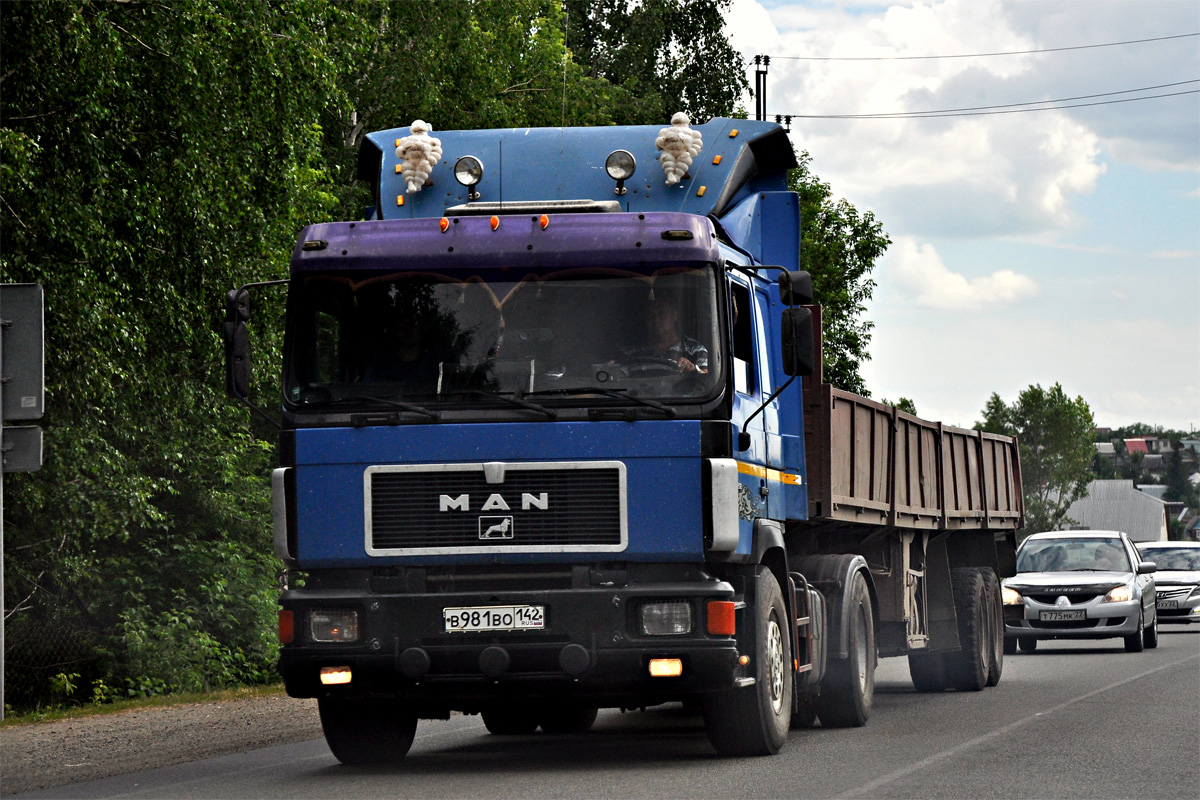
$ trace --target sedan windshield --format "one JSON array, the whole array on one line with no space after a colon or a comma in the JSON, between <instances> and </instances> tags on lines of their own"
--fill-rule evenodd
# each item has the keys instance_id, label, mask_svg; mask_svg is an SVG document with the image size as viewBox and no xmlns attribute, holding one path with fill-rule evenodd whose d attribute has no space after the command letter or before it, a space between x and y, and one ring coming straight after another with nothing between
<instances>
[{"instance_id":1,"label":"sedan windshield","mask_svg":"<svg viewBox=\"0 0 1200 800\"><path fill-rule=\"evenodd\" d=\"M1130 558L1118 540L1113 539L1085 538L1074 539L1055 538L1040 540L1026 540L1017 555L1017 572L1108 571L1131 572Z\"/></svg>"},{"instance_id":2,"label":"sedan windshield","mask_svg":"<svg viewBox=\"0 0 1200 800\"><path fill-rule=\"evenodd\" d=\"M1158 570L1200 571L1200 547L1154 547L1143 549L1142 554L1145 559L1156 562Z\"/></svg>"},{"instance_id":3,"label":"sedan windshield","mask_svg":"<svg viewBox=\"0 0 1200 800\"><path fill-rule=\"evenodd\" d=\"M538 395L537 403L597 402L621 402L621 397L672 400L706 397L719 385L721 370L713 268L676 268L642 273L621 269L498 269L451 275L422 272L371 272L306 275L295 278L289 295L289 329L286 398L293 405L327 406L332 403L409 402L426 405L436 400L495 407L495 398Z\"/></svg>"}]
</instances>

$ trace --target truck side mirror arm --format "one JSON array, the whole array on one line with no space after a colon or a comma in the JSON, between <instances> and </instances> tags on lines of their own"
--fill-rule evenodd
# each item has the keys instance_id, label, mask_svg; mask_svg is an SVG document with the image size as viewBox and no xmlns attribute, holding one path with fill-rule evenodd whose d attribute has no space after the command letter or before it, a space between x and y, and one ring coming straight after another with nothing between
<instances>
[{"instance_id":1,"label":"truck side mirror arm","mask_svg":"<svg viewBox=\"0 0 1200 800\"><path fill-rule=\"evenodd\" d=\"M250 317L250 289L255 287L286 284L286 279L248 284L226 293L226 320L224 324L225 354L225 386L227 395L243 403L278 429L282 429L281 423L274 419L258 406L249 400L251 373L250 349L247 323Z\"/></svg>"}]
</instances>

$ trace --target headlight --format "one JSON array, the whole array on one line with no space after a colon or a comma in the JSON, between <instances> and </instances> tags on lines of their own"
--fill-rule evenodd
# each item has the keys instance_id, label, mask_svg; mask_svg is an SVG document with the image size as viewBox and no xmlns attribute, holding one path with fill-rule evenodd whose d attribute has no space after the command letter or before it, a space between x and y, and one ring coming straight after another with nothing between
<instances>
[{"instance_id":1,"label":"headlight","mask_svg":"<svg viewBox=\"0 0 1200 800\"><path fill-rule=\"evenodd\" d=\"M692 623L691 604L687 601L670 601L668 602L652 602L644 604L641 609L641 623L642 633L649 636L678 635L690 633L692 629Z\"/></svg>"},{"instance_id":2,"label":"headlight","mask_svg":"<svg viewBox=\"0 0 1200 800\"><path fill-rule=\"evenodd\" d=\"M351 609L325 609L309 611L309 633L312 641L327 643L345 643L357 641L359 637L358 622L358 612Z\"/></svg>"},{"instance_id":3,"label":"headlight","mask_svg":"<svg viewBox=\"0 0 1200 800\"><path fill-rule=\"evenodd\" d=\"M1127 602L1133 599L1135 592L1133 584L1125 584L1127 585L1118 586L1109 591L1104 597L1102 602Z\"/></svg>"},{"instance_id":4,"label":"headlight","mask_svg":"<svg viewBox=\"0 0 1200 800\"><path fill-rule=\"evenodd\" d=\"M1023 599L1022 595L1013 589L1006 587L1002 587L1002 600L1004 605L1019 605L1023 604Z\"/></svg>"},{"instance_id":5,"label":"headlight","mask_svg":"<svg viewBox=\"0 0 1200 800\"><path fill-rule=\"evenodd\" d=\"M615 150L607 158L605 164L606 171L613 180L628 180L634 174L636 167L636 161L633 155L625 150Z\"/></svg>"},{"instance_id":6,"label":"headlight","mask_svg":"<svg viewBox=\"0 0 1200 800\"><path fill-rule=\"evenodd\" d=\"M480 160L473 156L468 155L460 158L456 162L453 169L454 178L460 183L465 186L473 186L481 181L483 173L483 166Z\"/></svg>"}]
</instances>

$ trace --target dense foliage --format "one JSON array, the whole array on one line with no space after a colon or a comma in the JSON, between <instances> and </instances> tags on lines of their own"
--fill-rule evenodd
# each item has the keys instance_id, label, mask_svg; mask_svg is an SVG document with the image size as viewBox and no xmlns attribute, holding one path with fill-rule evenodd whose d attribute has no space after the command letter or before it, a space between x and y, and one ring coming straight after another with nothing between
<instances>
[{"instance_id":1,"label":"dense foliage","mask_svg":"<svg viewBox=\"0 0 1200 800\"><path fill-rule=\"evenodd\" d=\"M1070 505L1087 494L1087 484L1095 477L1092 468L1094 422L1091 410L1082 397L1070 398L1058 383L1047 390L1035 384L1021 392L1015 402L1007 404L994 392L982 412L984 419L974 427L983 431L1019 437L1019 454L1026 515L1024 534L1056 530L1072 522L1067 516Z\"/></svg>"},{"instance_id":2,"label":"dense foliage","mask_svg":"<svg viewBox=\"0 0 1200 800\"><path fill-rule=\"evenodd\" d=\"M222 296L232 286L284 276L296 230L324 219L358 217L370 198L353 173L363 134L425 118L441 129L541 125L664 123L680 108L702 123L711 115L731 115L746 84L744 64L721 34L729 0L610 0L594 3L519 0L436 3L354 0L174 0L170 2L0 3L0 282L40 282L46 289L47 402L44 467L37 473L5 476L6 701L18 707L158 693L264 680L274 667L275 561L271 553L268 478L274 462L274 433L223 396ZM863 277L885 242L874 221L840 202L804 167L799 182L813 221L805 234L819 293L835 300L834 319L853 319L871 285ZM255 309L254 351L261 363L278 363L278 302ZM854 322L850 343L832 348L843 360L864 357L867 323ZM278 393L264 368L256 396ZM865 238L839 250L841 234ZM856 376L852 364L831 373Z\"/></svg>"}]
</instances>

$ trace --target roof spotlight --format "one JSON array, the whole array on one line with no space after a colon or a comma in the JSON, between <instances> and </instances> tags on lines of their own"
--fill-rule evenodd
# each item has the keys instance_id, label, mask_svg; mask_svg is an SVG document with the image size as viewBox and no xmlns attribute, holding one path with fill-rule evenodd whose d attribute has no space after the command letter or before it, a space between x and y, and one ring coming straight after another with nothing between
<instances>
[{"instance_id":1,"label":"roof spotlight","mask_svg":"<svg viewBox=\"0 0 1200 800\"><path fill-rule=\"evenodd\" d=\"M615 150L606 158L605 168L608 175L617 182L614 194L621 195L627 194L627 190L624 185L624 181L632 177L636 169L636 161L633 155L625 150Z\"/></svg>"},{"instance_id":2,"label":"roof spotlight","mask_svg":"<svg viewBox=\"0 0 1200 800\"><path fill-rule=\"evenodd\" d=\"M483 177L483 165L478 158L468 155L458 159L454 166L454 176L457 181L468 189L468 201L479 200L481 194L474 189Z\"/></svg>"}]
</instances>

